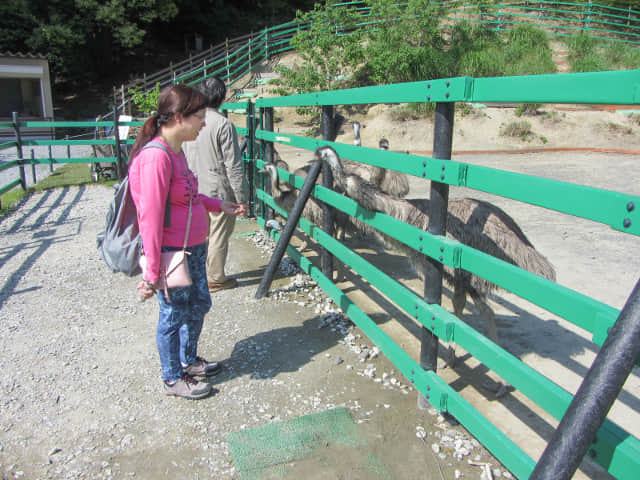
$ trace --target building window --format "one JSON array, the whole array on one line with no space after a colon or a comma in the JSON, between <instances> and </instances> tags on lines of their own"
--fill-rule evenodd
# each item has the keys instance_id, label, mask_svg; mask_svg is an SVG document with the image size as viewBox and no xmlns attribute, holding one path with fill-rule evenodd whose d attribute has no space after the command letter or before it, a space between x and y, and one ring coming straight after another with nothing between
<instances>
[{"instance_id":1,"label":"building window","mask_svg":"<svg viewBox=\"0 0 640 480\"><path fill-rule=\"evenodd\" d=\"M13 111L18 112L21 117L43 117L43 108L42 95L40 85L40 79L26 78L0 78L0 117L6 117L10 118Z\"/></svg>"}]
</instances>

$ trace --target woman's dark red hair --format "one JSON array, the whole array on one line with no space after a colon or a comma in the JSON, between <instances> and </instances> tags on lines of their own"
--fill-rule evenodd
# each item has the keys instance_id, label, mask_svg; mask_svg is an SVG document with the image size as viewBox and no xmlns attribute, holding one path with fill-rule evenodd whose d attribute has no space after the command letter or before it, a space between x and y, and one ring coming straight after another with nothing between
<instances>
[{"instance_id":1,"label":"woman's dark red hair","mask_svg":"<svg viewBox=\"0 0 640 480\"><path fill-rule=\"evenodd\" d=\"M143 146L156 136L161 126L169 122L176 114L181 114L184 118L206 107L207 103L207 97L200 91L192 87L182 84L167 87L161 91L158 100L158 104L157 113L150 117L143 125L137 137L130 154L130 160L143 148Z\"/></svg>"}]
</instances>

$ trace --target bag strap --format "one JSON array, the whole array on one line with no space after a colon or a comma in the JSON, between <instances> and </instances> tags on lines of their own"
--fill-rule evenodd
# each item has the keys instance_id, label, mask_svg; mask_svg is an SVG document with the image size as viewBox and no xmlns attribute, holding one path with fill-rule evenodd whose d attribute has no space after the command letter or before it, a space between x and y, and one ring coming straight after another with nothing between
<instances>
[{"instance_id":1,"label":"bag strap","mask_svg":"<svg viewBox=\"0 0 640 480\"><path fill-rule=\"evenodd\" d=\"M190 231L192 214L192 199L191 197L189 201L189 205L188 220L185 235L183 246L183 250L185 250L186 251L188 239Z\"/></svg>"}]
</instances>

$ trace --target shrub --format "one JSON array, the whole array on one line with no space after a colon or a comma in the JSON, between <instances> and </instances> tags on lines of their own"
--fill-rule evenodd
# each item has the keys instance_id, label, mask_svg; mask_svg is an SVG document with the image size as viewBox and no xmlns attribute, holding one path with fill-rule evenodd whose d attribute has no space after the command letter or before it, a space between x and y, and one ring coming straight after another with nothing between
<instances>
[{"instance_id":1,"label":"shrub","mask_svg":"<svg viewBox=\"0 0 640 480\"><path fill-rule=\"evenodd\" d=\"M514 121L505 125L503 124L500 129L500 135L504 136L520 138L525 141L531 140L534 134L531 128L531 124L527 121Z\"/></svg>"},{"instance_id":2,"label":"shrub","mask_svg":"<svg viewBox=\"0 0 640 480\"><path fill-rule=\"evenodd\" d=\"M390 110L390 115L393 120L398 121L417 120L428 117L432 117L435 111L436 104L433 102L427 102L425 103L410 103L405 106L401 106L395 107Z\"/></svg>"},{"instance_id":3,"label":"shrub","mask_svg":"<svg viewBox=\"0 0 640 480\"><path fill-rule=\"evenodd\" d=\"M519 117L524 116L534 116L538 114L538 111L542 105L537 103L525 103L520 105L516 108L515 115Z\"/></svg>"}]
</instances>

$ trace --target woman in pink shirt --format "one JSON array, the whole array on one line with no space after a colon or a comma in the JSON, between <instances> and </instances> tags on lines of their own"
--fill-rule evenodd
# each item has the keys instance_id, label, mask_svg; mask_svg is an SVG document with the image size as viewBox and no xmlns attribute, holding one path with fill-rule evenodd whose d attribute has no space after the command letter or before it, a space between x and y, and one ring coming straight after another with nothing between
<instances>
[{"instance_id":1,"label":"woman in pink shirt","mask_svg":"<svg viewBox=\"0 0 640 480\"><path fill-rule=\"evenodd\" d=\"M205 315L211 306L206 273L206 243L208 228L208 212L223 212L234 215L246 213L244 208L237 204L199 194L197 180L189 169L181 147L184 142L193 141L204 124L206 97L197 90L185 85L174 85L163 90L159 96L157 113L145 122L132 149L128 173L132 198L136 207L147 265L144 277L137 287L143 300L157 293L160 307L157 334L157 342L166 394L195 399L210 395L211 385L193 378L214 375L221 370L218 362L209 362L197 355L197 346ZM171 288L166 293L159 287L161 251L182 250L188 221L191 200L191 224L187 241L188 263L193 283L190 287ZM155 144L145 147L151 140Z\"/></svg>"}]
</instances>

